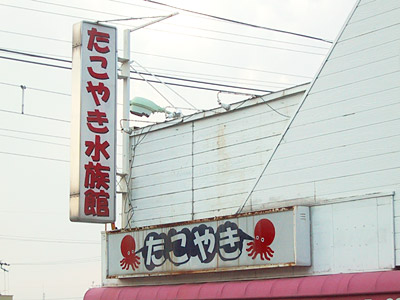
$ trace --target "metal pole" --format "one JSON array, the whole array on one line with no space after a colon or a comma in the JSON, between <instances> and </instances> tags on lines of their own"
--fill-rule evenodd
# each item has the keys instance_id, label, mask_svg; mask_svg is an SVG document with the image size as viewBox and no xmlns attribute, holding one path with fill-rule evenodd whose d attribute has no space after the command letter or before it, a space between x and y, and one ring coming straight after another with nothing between
<instances>
[{"instance_id":1,"label":"metal pole","mask_svg":"<svg viewBox=\"0 0 400 300\"><path fill-rule=\"evenodd\" d=\"M130 33L137 30L158 22L162 21L178 14L177 12L160 18L140 26L132 29L128 29L124 30L123 37L124 44L123 47L123 57L118 59L122 63L121 68L121 77L123 80L123 113L122 118L125 125L123 129L129 129L130 92L130 66L131 62L130 57ZM121 221L122 228L129 227L128 223L130 219L128 214L132 214L134 212L129 209L129 183L128 178L130 178L130 137L129 133L122 129L123 135L123 139L122 143L123 147L122 160L123 178L125 189L122 193L122 223Z\"/></svg>"},{"instance_id":2,"label":"metal pole","mask_svg":"<svg viewBox=\"0 0 400 300\"><path fill-rule=\"evenodd\" d=\"M130 84L130 30L126 29L123 33L124 44L123 47L123 62L121 68L121 74L123 78L123 113L122 115L124 127L125 129L125 125L129 130L129 118ZM128 180L130 171L129 168L129 139L130 137L128 133L122 130L123 138L122 143L123 147L122 160L122 168L124 176L123 180L125 183L125 189L122 194L122 228L125 228L129 219L128 212L129 214L129 205L128 201L130 201L128 194L129 184Z\"/></svg>"}]
</instances>

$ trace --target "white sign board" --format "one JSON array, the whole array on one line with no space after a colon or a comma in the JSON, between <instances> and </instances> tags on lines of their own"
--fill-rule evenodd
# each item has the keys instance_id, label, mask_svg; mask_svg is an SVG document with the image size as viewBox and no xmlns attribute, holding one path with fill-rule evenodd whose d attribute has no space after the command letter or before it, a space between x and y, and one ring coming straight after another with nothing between
<instances>
[{"instance_id":1,"label":"white sign board","mask_svg":"<svg viewBox=\"0 0 400 300\"><path fill-rule=\"evenodd\" d=\"M107 278L136 277L154 275L163 275L189 273L210 272L234 270L292 266L307 266L311 265L310 250L310 220L308 207L292 207L278 211L267 211L222 218L200 220L192 222L146 228L121 232L109 232L105 233L106 241L106 248Z\"/></svg>"},{"instance_id":2,"label":"white sign board","mask_svg":"<svg viewBox=\"0 0 400 300\"><path fill-rule=\"evenodd\" d=\"M73 83L72 94L71 155L70 208L70 220L79 222L102 223L115 222L116 137L116 100L117 66L117 45L116 28L95 23L82 22L74 25L73 30L73 56L72 79Z\"/></svg>"}]
</instances>

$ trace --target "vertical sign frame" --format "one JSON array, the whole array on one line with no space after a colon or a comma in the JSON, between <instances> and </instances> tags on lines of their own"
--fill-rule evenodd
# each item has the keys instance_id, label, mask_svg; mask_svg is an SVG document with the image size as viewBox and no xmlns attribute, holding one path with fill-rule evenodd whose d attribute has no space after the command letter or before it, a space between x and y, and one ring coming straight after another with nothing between
<instances>
[{"instance_id":1,"label":"vertical sign frame","mask_svg":"<svg viewBox=\"0 0 400 300\"><path fill-rule=\"evenodd\" d=\"M117 28L110 26L84 21L73 25L72 103L70 191L70 220L74 222L101 223L110 223L115 222L116 174L116 125L117 91Z\"/></svg>"}]
</instances>

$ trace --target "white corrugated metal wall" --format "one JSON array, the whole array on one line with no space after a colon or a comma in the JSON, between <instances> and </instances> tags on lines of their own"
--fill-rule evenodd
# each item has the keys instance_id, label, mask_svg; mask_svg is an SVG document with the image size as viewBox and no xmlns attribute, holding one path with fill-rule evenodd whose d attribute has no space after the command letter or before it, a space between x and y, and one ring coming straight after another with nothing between
<instances>
[{"instance_id":1,"label":"white corrugated metal wall","mask_svg":"<svg viewBox=\"0 0 400 300\"><path fill-rule=\"evenodd\" d=\"M313 263L311 268L289 268L230 275L230 278L253 278L390 269L400 264L400 200L397 195L400 179L400 120L398 113L400 106L400 22L400 2L396 0L364 0L359 3L310 90L304 99L304 103L292 123L246 205L244 212L279 206L308 204L312 206L312 251ZM289 120L277 114L263 103L224 113L210 113L204 119L199 115L173 126L166 124L146 128L131 138L135 148L132 169L131 195L133 210L132 227L174 222L235 213L246 197L269 158ZM302 97L300 93L270 101L271 106L292 117ZM227 280L224 274L198 275L197 280ZM168 283L168 277L159 281ZM193 280L185 277L181 282Z\"/></svg>"},{"instance_id":2,"label":"white corrugated metal wall","mask_svg":"<svg viewBox=\"0 0 400 300\"><path fill-rule=\"evenodd\" d=\"M131 226L141 226L182 221L235 213L257 175L269 156L271 150L277 142L282 130L297 107L306 86L300 86L284 92L288 95L282 98L280 93L264 97L268 104L264 103L262 99L250 100L250 103L260 102L255 105L237 104L238 109L227 113L209 112L210 117L202 118L201 114L181 123L157 131L159 125L146 128L135 135L132 141L134 150L132 167L131 196L134 213ZM274 112L271 107L278 111L286 117Z\"/></svg>"},{"instance_id":3,"label":"white corrugated metal wall","mask_svg":"<svg viewBox=\"0 0 400 300\"><path fill-rule=\"evenodd\" d=\"M292 198L315 198L319 200L381 192L392 192L398 190L400 179L400 120L399 116L400 102L400 62L399 58L400 46L400 0L378 0L376 1L361 1L348 23L329 57L305 99L304 103L264 174L251 199L253 207L262 207L265 202L285 200ZM397 195L394 201L397 263L400 262L400 200Z\"/></svg>"}]
</instances>

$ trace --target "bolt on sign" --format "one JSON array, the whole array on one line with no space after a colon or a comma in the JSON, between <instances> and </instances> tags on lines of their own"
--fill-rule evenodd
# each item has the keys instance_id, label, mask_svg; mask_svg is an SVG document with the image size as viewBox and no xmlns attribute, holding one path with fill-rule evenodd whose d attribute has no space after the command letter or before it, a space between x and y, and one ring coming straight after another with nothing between
<instances>
[{"instance_id":1,"label":"bolt on sign","mask_svg":"<svg viewBox=\"0 0 400 300\"><path fill-rule=\"evenodd\" d=\"M70 220L78 222L103 223L115 222L116 139L116 98L117 76L117 32L115 27L101 25L84 21L74 25L73 29L72 104L71 143L70 211Z\"/></svg>"},{"instance_id":2,"label":"bolt on sign","mask_svg":"<svg viewBox=\"0 0 400 300\"><path fill-rule=\"evenodd\" d=\"M218 218L200 220L175 224L150 227L122 231L106 232L104 245L106 254L107 278L137 277L153 275L165 275L191 273L210 272L292 266L311 266L310 241L310 220L308 207L297 206L284 209L258 212Z\"/></svg>"}]
</instances>

